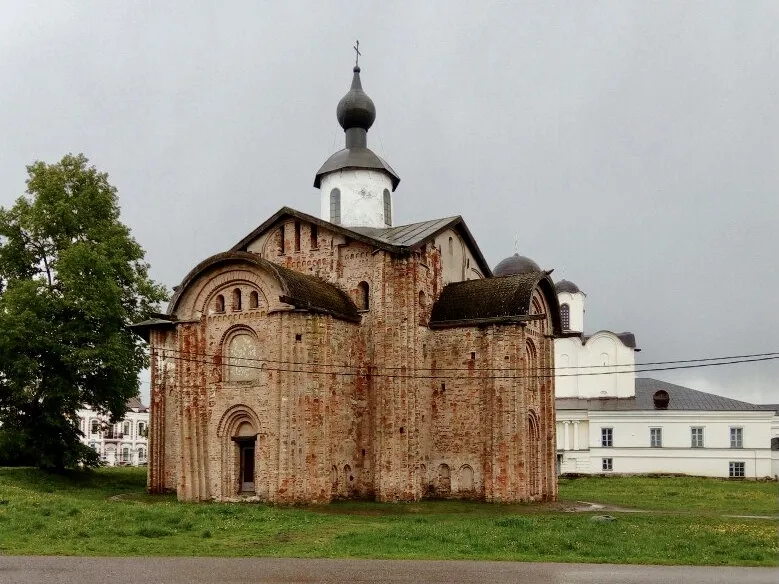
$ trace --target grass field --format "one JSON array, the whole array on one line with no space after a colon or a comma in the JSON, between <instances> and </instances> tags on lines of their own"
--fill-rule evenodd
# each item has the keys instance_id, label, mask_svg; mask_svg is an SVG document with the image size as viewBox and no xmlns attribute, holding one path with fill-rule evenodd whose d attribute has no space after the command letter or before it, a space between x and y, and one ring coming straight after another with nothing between
<instances>
[{"instance_id":1,"label":"grass field","mask_svg":"<svg viewBox=\"0 0 779 584\"><path fill-rule=\"evenodd\" d=\"M654 511L645 513L612 513L615 522L595 522L591 513L564 513L565 505L496 505L450 501L429 501L407 504L345 502L319 507L277 507L258 504L194 504L177 502L174 496L149 496L144 491L145 477L143 469L103 469L93 473L53 476L30 469L0 469L0 554L267 556L455 559L715 565L777 565L777 520L725 517L721 515L777 515L777 484L686 478L587 478L560 480L561 499L590 501Z\"/></svg>"}]
</instances>

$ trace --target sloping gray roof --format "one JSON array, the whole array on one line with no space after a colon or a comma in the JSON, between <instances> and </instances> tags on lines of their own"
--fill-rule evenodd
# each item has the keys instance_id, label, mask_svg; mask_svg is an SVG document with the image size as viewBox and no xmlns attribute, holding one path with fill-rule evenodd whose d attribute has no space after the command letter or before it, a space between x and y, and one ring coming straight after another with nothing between
<instances>
[{"instance_id":1,"label":"sloping gray roof","mask_svg":"<svg viewBox=\"0 0 779 584\"><path fill-rule=\"evenodd\" d=\"M670 400L666 411L761 411L762 407L754 404L700 391L674 384L650 378L636 378L636 396L631 398L605 398L599 399L557 398L556 403L556 408L562 410L582 409L592 411L664 411L654 408L653 396L656 391L663 390L668 392Z\"/></svg>"},{"instance_id":2,"label":"sloping gray roof","mask_svg":"<svg viewBox=\"0 0 779 584\"><path fill-rule=\"evenodd\" d=\"M275 225L285 217L293 217L343 235L353 240L359 241L394 254L404 255L432 240L440 233L447 229L454 229L465 239L483 276L488 277L493 274L463 219L459 216L450 217L400 226L383 228L349 227L338 225L288 207L282 207L281 209L233 246L230 251L245 251L250 243Z\"/></svg>"},{"instance_id":3,"label":"sloping gray roof","mask_svg":"<svg viewBox=\"0 0 779 584\"><path fill-rule=\"evenodd\" d=\"M148 407L141 402L140 398L136 396L127 400L126 405L126 409L137 409L141 412L148 411Z\"/></svg>"},{"instance_id":4,"label":"sloping gray roof","mask_svg":"<svg viewBox=\"0 0 779 584\"><path fill-rule=\"evenodd\" d=\"M321 180L324 175L340 170L349 169L364 169L379 170L387 173L390 177L394 191L400 182L400 178L388 163L368 148L354 148L345 148L331 155L328 159L317 172L315 178L314 187L319 188L321 184Z\"/></svg>"},{"instance_id":5,"label":"sloping gray roof","mask_svg":"<svg viewBox=\"0 0 779 584\"><path fill-rule=\"evenodd\" d=\"M769 410L773 410L778 416L779 414L779 404L758 404L759 409Z\"/></svg>"},{"instance_id":6,"label":"sloping gray roof","mask_svg":"<svg viewBox=\"0 0 779 584\"><path fill-rule=\"evenodd\" d=\"M413 247L426 241L448 227L461 218L456 216L421 222L400 226L382 228L360 227L350 227L349 229L357 232L377 240L380 240L394 246L406 246Z\"/></svg>"},{"instance_id":7,"label":"sloping gray roof","mask_svg":"<svg viewBox=\"0 0 779 584\"><path fill-rule=\"evenodd\" d=\"M554 333L561 333L559 309L553 283L547 272L535 272L502 277L480 279L454 283L445 286L432 309L430 323L433 328L451 325L482 324L502 321L506 322L526 320L530 313L532 293L538 285L543 291L551 308Z\"/></svg>"}]
</instances>

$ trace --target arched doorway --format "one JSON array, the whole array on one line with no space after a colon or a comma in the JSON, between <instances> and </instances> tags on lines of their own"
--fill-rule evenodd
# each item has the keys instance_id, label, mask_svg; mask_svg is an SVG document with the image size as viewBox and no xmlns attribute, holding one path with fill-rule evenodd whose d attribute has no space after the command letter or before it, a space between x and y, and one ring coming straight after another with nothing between
<instances>
[{"instance_id":1,"label":"arched doorway","mask_svg":"<svg viewBox=\"0 0 779 584\"><path fill-rule=\"evenodd\" d=\"M256 432L250 422L246 421L238 426L236 433L232 438L235 443L237 448L238 472L238 490L239 494L254 494L255 490L255 458Z\"/></svg>"}]
</instances>

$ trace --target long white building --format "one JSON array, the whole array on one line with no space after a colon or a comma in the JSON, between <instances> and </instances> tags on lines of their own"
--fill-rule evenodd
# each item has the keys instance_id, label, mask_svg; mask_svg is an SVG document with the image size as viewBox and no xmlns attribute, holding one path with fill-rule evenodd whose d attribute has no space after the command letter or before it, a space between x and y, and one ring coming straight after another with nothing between
<instances>
[{"instance_id":1,"label":"long white building","mask_svg":"<svg viewBox=\"0 0 779 584\"><path fill-rule=\"evenodd\" d=\"M127 412L122 421L109 425L107 417L101 415L89 408L82 409L78 413L80 421L80 428L83 433L82 442L96 450L103 462L109 466L146 464L148 456L148 444L149 410L137 397L127 401Z\"/></svg>"},{"instance_id":2,"label":"long white building","mask_svg":"<svg viewBox=\"0 0 779 584\"><path fill-rule=\"evenodd\" d=\"M559 473L605 474L612 473L678 473L713 477L754 478L779 476L779 405L758 405L728 398L649 378L635 378L636 339L632 333L602 330L588 335L584 334L585 294L572 282L562 280L556 283L564 337L555 339L555 368L557 459ZM538 270L538 265L529 259L516 254L498 263L493 275L500 276Z\"/></svg>"}]
</instances>

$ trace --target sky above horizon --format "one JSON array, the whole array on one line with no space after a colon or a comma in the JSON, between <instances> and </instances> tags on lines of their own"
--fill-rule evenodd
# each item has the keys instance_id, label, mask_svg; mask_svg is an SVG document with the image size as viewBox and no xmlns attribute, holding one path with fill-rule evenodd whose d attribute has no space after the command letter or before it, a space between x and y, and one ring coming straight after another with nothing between
<instances>
[{"instance_id":1,"label":"sky above horizon","mask_svg":"<svg viewBox=\"0 0 779 584\"><path fill-rule=\"evenodd\" d=\"M343 147L343 134L335 118L335 105L350 86L354 39L360 40L363 87L377 105L377 120L368 135L369 146L392 165L402 179L394 197L396 225L461 214L491 266L517 250L561 278L572 280L587 294L585 330L633 331L640 347L639 363L776 352L779 226L779 3L773 1L731 2L360 2L165 2L106 3L95 1L20 3L0 1L0 206L10 206L25 190L26 166L36 160L56 162L67 152L81 152L118 187L123 220L146 251L153 278L172 289L199 260L227 249L284 205L318 216L319 191L312 187L315 172L331 153ZM779 361L646 373L652 377L746 401L779 403ZM148 403L147 376L141 394Z\"/></svg>"}]
</instances>

